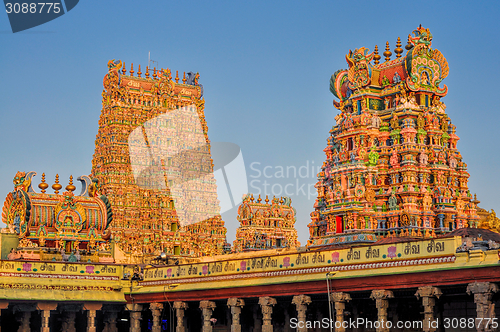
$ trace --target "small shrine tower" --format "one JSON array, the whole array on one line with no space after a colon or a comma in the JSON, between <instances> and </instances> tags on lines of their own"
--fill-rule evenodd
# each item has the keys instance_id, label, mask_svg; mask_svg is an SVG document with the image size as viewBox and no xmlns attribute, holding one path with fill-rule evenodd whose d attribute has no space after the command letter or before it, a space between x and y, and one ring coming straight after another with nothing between
<instances>
[{"instance_id":1,"label":"small shrine tower","mask_svg":"<svg viewBox=\"0 0 500 332\"><path fill-rule=\"evenodd\" d=\"M204 115L203 86L198 83L199 73L184 73L180 79L178 71L173 79L169 69L156 70L148 68L142 74L140 64L135 77L133 63L127 74L124 62L111 60L108 64L108 72L103 79L102 107L92 166L92 176L98 179L113 208L115 221L111 227L114 239L122 250L140 260L142 256L157 256L163 252L169 255L195 257L222 253L226 230L221 218L208 136L208 130Z\"/></svg>"},{"instance_id":2,"label":"small shrine tower","mask_svg":"<svg viewBox=\"0 0 500 332\"><path fill-rule=\"evenodd\" d=\"M447 61L438 49L432 49L432 35L428 29L420 27L409 35L405 55L399 37L395 48L396 58L391 60L392 53L387 41L382 63L377 45L372 53L365 46L345 55L349 68L335 72L330 79L330 90L338 100L333 104L341 112L335 117L336 123L332 129L325 149L326 159L319 174L316 186L318 194L311 217L309 246L316 246L360 242L375 242L377 238L387 236L428 237L466 227L477 227L478 215L467 185L469 174L457 146L456 128L451 122L441 98L447 94L447 86L442 84L449 70Z\"/></svg>"},{"instance_id":3,"label":"small shrine tower","mask_svg":"<svg viewBox=\"0 0 500 332\"><path fill-rule=\"evenodd\" d=\"M238 209L238 213L237 220L241 223L236 233L236 239L233 243L234 247L234 251L238 252L254 250L289 248L300 246L300 244L297 240L297 232L294 226L296 219L296 211L291 205L291 199L288 197L274 198L270 201L268 197L262 202L260 195L256 202L252 194L247 194Z\"/></svg>"}]
</instances>

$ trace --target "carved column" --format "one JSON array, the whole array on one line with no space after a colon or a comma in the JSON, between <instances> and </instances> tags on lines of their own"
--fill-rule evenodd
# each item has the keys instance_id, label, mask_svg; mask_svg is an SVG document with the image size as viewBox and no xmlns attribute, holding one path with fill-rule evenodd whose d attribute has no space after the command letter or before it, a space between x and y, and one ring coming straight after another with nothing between
<instances>
[{"instance_id":1,"label":"carved column","mask_svg":"<svg viewBox=\"0 0 500 332\"><path fill-rule=\"evenodd\" d=\"M50 320L51 310L56 310L57 308L57 303L38 302L36 306L37 307L36 309L40 311L41 317L41 327L40 332L50 332L49 322Z\"/></svg>"},{"instance_id":2,"label":"carved column","mask_svg":"<svg viewBox=\"0 0 500 332\"><path fill-rule=\"evenodd\" d=\"M243 299L233 298L229 298L227 302L228 307L230 307L232 319L231 324L231 332L241 332L240 316L242 308L245 304Z\"/></svg>"},{"instance_id":3,"label":"carved column","mask_svg":"<svg viewBox=\"0 0 500 332\"><path fill-rule=\"evenodd\" d=\"M387 327L387 309L389 305L388 298L394 298L393 292L386 290L373 290L371 294L370 298L376 301L376 305L378 312L378 328L375 330L378 332L389 332L389 329Z\"/></svg>"},{"instance_id":4,"label":"carved column","mask_svg":"<svg viewBox=\"0 0 500 332\"><path fill-rule=\"evenodd\" d=\"M117 327L117 319L118 313L113 311L109 312L110 311L106 311L104 315L104 327L103 332L118 332Z\"/></svg>"},{"instance_id":5,"label":"carved column","mask_svg":"<svg viewBox=\"0 0 500 332\"><path fill-rule=\"evenodd\" d=\"M338 332L344 332L345 328L343 323L344 321L344 317L345 303L350 301L351 299L350 294L342 292L335 292L330 294L330 300L334 302L335 308L335 321L340 323L335 324L335 331Z\"/></svg>"},{"instance_id":6,"label":"carved column","mask_svg":"<svg viewBox=\"0 0 500 332\"><path fill-rule=\"evenodd\" d=\"M424 312L423 331L428 332L433 332L437 329L434 327L432 327L431 322L435 320L434 313L434 307L436 303L436 298L438 298L443 294L439 288L431 286L423 286L419 287L415 295L417 299L422 298L422 304L424 308Z\"/></svg>"},{"instance_id":7,"label":"carved column","mask_svg":"<svg viewBox=\"0 0 500 332\"><path fill-rule=\"evenodd\" d=\"M87 313L87 332L96 332L95 320L96 314L96 310L88 310Z\"/></svg>"},{"instance_id":8,"label":"carved column","mask_svg":"<svg viewBox=\"0 0 500 332\"><path fill-rule=\"evenodd\" d=\"M467 288L467 294L474 294L474 301L476 304L477 318L491 318L491 319L495 318L495 304L491 300L494 293L498 292L499 288L496 284L488 282L475 282L469 284ZM488 326L486 326L487 320L482 320L483 324L478 324L482 321L477 319L476 325L477 331L483 331L487 332L496 330L492 328L491 320Z\"/></svg>"},{"instance_id":9,"label":"carved column","mask_svg":"<svg viewBox=\"0 0 500 332\"><path fill-rule=\"evenodd\" d=\"M41 332L50 332L49 322L50 320L50 310L42 310L41 313Z\"/></svg>"},{"instance_id":10,"label":"carved column","mask_svg":"<svg viewBox=\"0 0 500 332\"><path fill-rule=\"evenodd\" d=\"M7 309L9 305L9 302L5 301L0 301L0 332L1 332L1 313L2 309Z\"/></svg>"},{"instance_id":11,"label":"carved column","mask_svg":"<svg viewBox=\"0 0 500 332\"><path fill-rule=\"evenodd\" d=\"M200 304L200 308L202 309L203 321L203 325L202 332L212 332L212 328L211 321L210 321L213 311L214 310L216 306L215 302L209 301L201 301Z\"/></svg>"},{"instance_id":12,"label":"carved column","mask_svg":"<svg viewBox=\"0 0 500 332\"><path fill-rule=\"evenodd\" d=\"M134 304L127 304L126 307L127 310L130 311L130 332L141 332L140 320L143 308L142 305Z\"/></svg>"},{"instance_id":13,"label":"carved column","mask_svg":"<svg viewBox=\"0 0 500 332\"><path fill-rule=\"evenodd\" d=\"M102 304L98 303L85 303L83 308L85 309L83 310L87 310L87 332L96 332L95 319L97 310L101 310L102 306Z\"/></svg>"},{"instance_id":14,"label":"carved column","mask_svg":"<svg viewBox=\"0 0 500 332\"><path fill-rule=\"evenodd\" d=\"M175 302L174 303L174 309L176 309L176 313L177 321L176 332L185 332L186 330L184 323L184 315L185 311L188 307L187 303L178 301L177 301Z\"/></svg>"},{"instance_id":15,"label":"carved column","mask_svg":"<svg viewBox=\"0 0 500 332\"><path fill-rule=\"evenodd\" d=\"M152 313L153 319L152 332L161 332L160 318L163 307L163 303L150 303L150 309Z\"/></svg>"},{"instance_id":16,"label":"carved column","mask_svg":"<svg viewBox=\"0 0 500 332\"><path fill-rule=\"evenodd\" d=\"M259 300L259 304L261 307L263 318L262 332L273 332L273 326L271 320L272 312L273 308L272 307L277 304L277 300L271 297L260 297Z\"/></svg>"},{"instance_id":17,"label":"carved column","mask_svg":"<svg viewBox=\"0 0 500 332\"><path fill-rule=\"evenodd\" d=\"M296 295L298 296L294 296L292 300L292 304L295 304L297 312L298 326L297 331L300 332L307 332L306 322L306 318L307 304L308 306L312 302L310 297L305 295Z\"/></svg>"}]
</instances>

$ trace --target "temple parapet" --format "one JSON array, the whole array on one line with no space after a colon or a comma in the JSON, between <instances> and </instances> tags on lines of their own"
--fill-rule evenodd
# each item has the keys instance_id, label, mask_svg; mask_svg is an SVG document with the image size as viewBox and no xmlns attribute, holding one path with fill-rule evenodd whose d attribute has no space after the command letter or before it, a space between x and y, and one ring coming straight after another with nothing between
<instances>
[{"instance_id":1,"label":"temple parapet","mask_svg":"<svg viewBox=\"0 0 500 332\"><path fill-rule=\"evenodd\" d=\"M64 194L58 194L62 187L56 175L56 183L52 186L54 194L45 193L48 185L45 181L45 174L42 175L42 181L39 185L41 193L35 192L32 186L32 179L36 172L18 172L14 179L14 191L8 194L5 200L2 211L2 220L7 226L2 232L2 258L45 261L60 260L71 262L83 261L98 262L114 262L111 252L111 233L108 228L113 219L111 207L105 195L101 195L98 181L87 176L82 176L77 179L83 184L80 196L73 194L76 188L72 182L72 176Z\"/></svg>"},{"instance_id":2,"label":"temple parapet","mask_svg":"<svg viewBox=\"0 0 500 332\"><path fill-rule=\"evenodd\" d=\"M260 195L256 201L252 194L248 194L243 200L241 205L239 206L237 220L241 223L236 233L236 239L233 243L235 252L254 250L260 250L282 248L293 248L301 245L297 240L297 230L295 229L296 213L295 209L291 205L291 199L288 197L274 198L270 201L268 197L262 202Z\"/></svg>"}]
</instances>

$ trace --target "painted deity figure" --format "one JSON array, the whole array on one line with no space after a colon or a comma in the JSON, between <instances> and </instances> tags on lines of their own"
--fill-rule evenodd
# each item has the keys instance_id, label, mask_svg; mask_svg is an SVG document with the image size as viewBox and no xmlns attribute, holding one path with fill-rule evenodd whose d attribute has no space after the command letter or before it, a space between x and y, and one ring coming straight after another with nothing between
<instances>
[{"instance_id":1,"label":"painted deity figure","mask_svg":"<svg viewBox=\"0 0 500 332\"><path fill-rule=\"evenodd\" d=\"M457 160L452 156L450 156L449 161L449 167L455 169L457 166Z\"/></svg>"},{"instance_id":2,"label":"painted deity figure","mask_svg":"<svg viewBox=\"0 0 500 332\"><path fill-rule=\"evenodd\" d=\"M390 163L392 167L396 167L399 166L399 162L398 157L396 150L393 150L392 154L390 158Z\"/></svg>"},{"instance_id":3,"label":"painted deity figure","mask_svg":"<svg viewBox=\"0 0 500 332\"><path fill-rule=\"evenodd\" d=\"M430 210L432 205L432 199L430 195L428 194L426 194L423 198L422 203L425 211L426 210Z\"/></svg>"},{"instance_id":4,"label":"painted deity figure","mask_svg":"<svg viewBox=\"0 0 500 332\"><path fill-rule=\"evenodd\" d=\"M401 77L397 71L396 71L393 77L393 84L395 84L401 82Z\"/></svg>"},{"instance_id":5,"label":"painted deity figure","mask_svg":"<svg viewBox=\"0 0 500 332\"><path fill-rule=\"evenodd\" d=\"M361 116L361 121L362 125L369 125L371 121L370 122L371 114L365 109L364 109Z\"/></svg>"},{"instance_id":6,"label":"painted deity figure","mask_svg":"<svg viewBox=\"0 0 500 332\"><path fill-rule=\"evenodd\" d=\"M443 117L441 125L441 130L445 133L449 132L448 131L449 123L448 125L448 120L444 117Z\"/></svg>"},{"instance_id":7,"label":"painted deity figure","mask_svg":"<svg viewBox=\"0 0 500 332\"><path fill-rule=\"evenodd\" d=\"M389 197L388 202L389 208L391 211L399 209L398 208L397 199L395 195L393 194Z\"/></svg>"},{"instance_id":8,"label":"painted deity figure","mask_svg":"<svg viewBox=\"0 0 500 332\"><path fill-rule=\"evenodd\" d=\"M424 152L422 151L419 156L419 162L421 166L426 166L428 162L428 155Z\"/></svg>"},{"instance_id":9,"label":"painted deity figure","mask_svg":"<svg viewBox=\"0 0 500 332\"><path fill-rule=\"evenodd\" d=\"M381 120L379 116L375 115L374 115L371 120L371 124L373 128L379 128L381 124Z\"/></svg>"},{"instance_id":10,"label":"painted deity figure","mask_svg":"<svg viewBox=\"0 0 500 332\"><path fill-rule=\"evenodd\" d=\"M379 158L379 154L374 150L372 150L368 155L369 163L368 161L368 166L375 166L377 163Z\"/></svg>"},{"instance_id":11,"label":"painted deity figure","mask_svg":"<svg viewBox=\"0 0 500 332\"><path fill-rule=\"evenodd\" d=\"M396 114L393 114L393 116L390 122L392 129L395 130L400 128L398 117Z\"/></svg>"},{"instance_id":12,"label":"painted deity figure","mask_svg":"<svg viewBox=\"0 0 500 332\"><path fill-rule=\"evenodd\" d=\"M423 129L425 125L425 119L422 114L419 114L417 120L417 128L419 129Z\"/></svg>"}]
</instances>

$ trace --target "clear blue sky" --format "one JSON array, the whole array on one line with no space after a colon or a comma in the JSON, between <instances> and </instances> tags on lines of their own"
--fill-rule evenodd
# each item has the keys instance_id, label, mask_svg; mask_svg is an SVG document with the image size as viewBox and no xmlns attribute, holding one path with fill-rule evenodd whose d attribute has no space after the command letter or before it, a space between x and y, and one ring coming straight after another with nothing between
<instances>
[{"instance_id":1,"label":"clear blue sky","mask_svg":"<svg viewBox=\"0 0 500 332\"><path fill-rule=\"evenodd\" d=\"M209 136L213 142L233 142L241 147L250 181L259 180L249 187L254 192L264 189L264 179L277 190L289 183L293 206L298 210L299 240L304 244L308 237L307 225L314 200L307 197L307 185L317 181L310 174L311 165L320 166L325 158L323 151L336 111L332 105L333 96L329 91L329 77L335 70L348 67L344 56L351 49L378 45L382 52L386 41L390 42L392 51L399 35L405 45L407 35L420 24L430 29L434 36L433 47L439 49L449 61L450 73L443 83L449 86L449 94L443 100L460 137L458 147L469 167L471 193L477 193L483 208L500 210L498 195L500 176L497 166L500 160L498 89L499 66L497 57L499 53L500 2L446 1L422 1L412 2L390 1L357 2L339 1L87 1L83 0L70 12L55 20L24 32L12 34L6 14L0 12L0 62L1 66L0 93L0 194L5 195L12 190L12 179L18 170L38 172L34 182L38 184L43 171L51 185L56 173L60 174L64 187L70 174L76 177L90 172L101 106L102 77L107 73L107 60L115 59L146 66L149 51L160 67L201 73L200 83L204 85ZM280 178L272 174L281 167L309 165L309 176ZM233 240L237 223L234 210L223 215L228 229L228 240ZM270 179L249 167L262 171L266 165ZM305 194L299 189L303 183Z\"/></svg>"}]
</instances>

